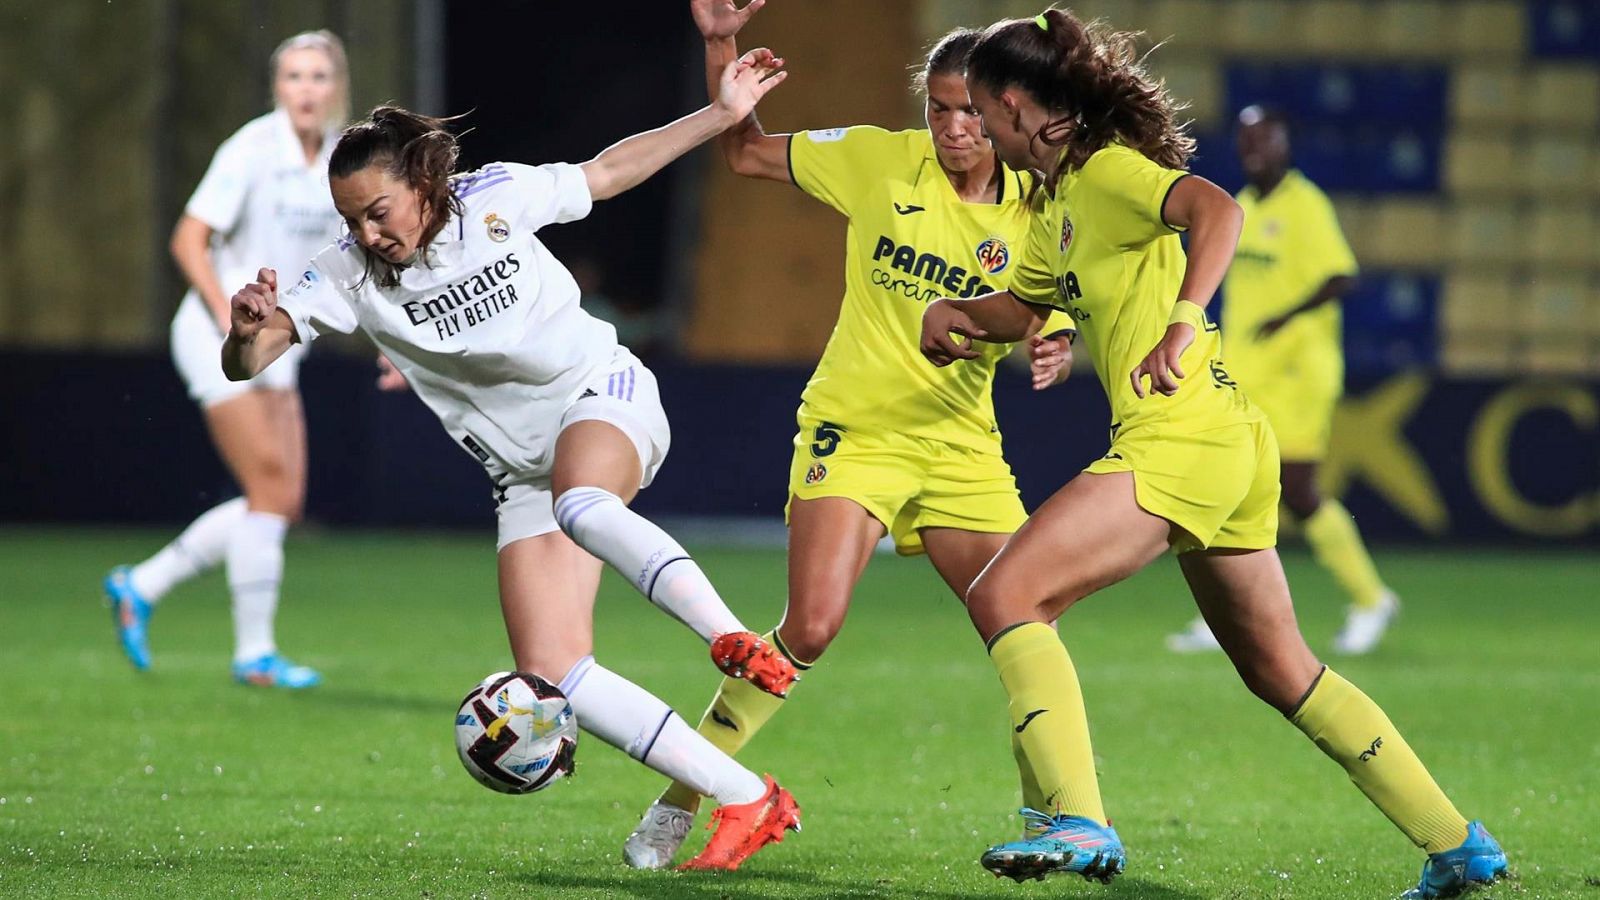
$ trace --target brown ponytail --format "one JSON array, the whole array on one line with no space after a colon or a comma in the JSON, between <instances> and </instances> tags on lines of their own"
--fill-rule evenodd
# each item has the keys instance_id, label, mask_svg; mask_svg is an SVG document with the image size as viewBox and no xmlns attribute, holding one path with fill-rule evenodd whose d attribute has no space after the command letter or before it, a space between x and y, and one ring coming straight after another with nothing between
<instances>
[{"instance_id":1,"label":"brown ponytail","mask_svg":"<svg viewBox=\"0 0 1600 900\"><path fill-rule=\"evenodd\" d=\"M1047 185L1052 189L1063 170L1082 166L1095 152L1119 140L1165 168L1185 169L1196 144L1175 116L1183 107L1171 98L1163 83L1148 74L1134 44L1141 33L1116 31L1103 21L1083 22L1067 10L1048 8L1039 19L1010 19L990 26L967 58L967 77L997 94L1008 87L1018 86L1047 108L1065 114L1046 123L1034 137L1048 145L1066 148L1058 170L1047 173Z\"/></svg>"},{"instance_id":2,"label":"brown ponytail","mask_svg":"<svg viewBox=\"0 0 1600 900\"><path fill-rule=\"evenodd\" d=\"M423 215L427 218L418 244L426 265L426 249L453 215L461 216L463 205L451 190L450 177L454 174L459 152L457 140L445 127L460 117L432 118L394 106L384 105L374 108L366 119L345 128L331 153L329 165L329 178L347 177L372 165L381 165L386 171L421 194ZM390 288L398 286L402 268L363 249L366 263L364 278L375 278L380 287Z\"/></svg>"}]
</instances>

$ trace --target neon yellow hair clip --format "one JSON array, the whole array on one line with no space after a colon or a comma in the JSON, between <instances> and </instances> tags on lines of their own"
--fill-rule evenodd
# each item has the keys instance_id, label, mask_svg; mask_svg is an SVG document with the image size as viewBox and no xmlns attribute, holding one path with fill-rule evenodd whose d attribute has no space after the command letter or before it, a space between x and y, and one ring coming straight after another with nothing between
<instances>
[{"instance_id":1,"label":"neon yellow hair clip","mask_svg":"<svg viewBox=\"0 0 1600 900\"><path fill-rule=\"evenodd\" d=\"M1049 22L1044 12L1034 18L1034 22L1042 31L1049 31Z\"/></svg>"}]
</instances>

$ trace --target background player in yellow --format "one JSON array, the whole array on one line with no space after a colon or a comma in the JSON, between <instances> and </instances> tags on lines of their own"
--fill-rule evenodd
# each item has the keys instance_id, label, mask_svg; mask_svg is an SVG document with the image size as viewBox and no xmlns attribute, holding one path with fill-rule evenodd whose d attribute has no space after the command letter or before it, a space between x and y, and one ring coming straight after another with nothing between
<instances>
[{"instance_id":1,"label":"background player in yellow","mask_svg":"<svg viewBox=\"0 0 1600 900\"><path fill-rule=\"evenodd\" d=\"M1175 122L1172 100L1142 70L1133 37L1052 9L1037 17L992 25L967 58L967 88L994 145L1007 164L1046 173L1041 203L1009 291L968 300L939 300L926 313L921 346L936 366L982 357L972 340L1007 341L1030 332L1051 307L1071 310L1109 399L1113 417L1111 450L1042 505L968 589L967 606L1008 694L1011 724L1047 806L1023 811L1030 832L983 854L985 868L1020 880L1064 871L1107 880L1124 870L1126 853L1103 808L1078 677L1062 641L1048 624L1078 601L1174 549L1198 606L1251 691L1283 714L1344 768L1356 785L1429 856L1416 896L1445 896L1504 872L1505 856L1480 824L1463 819L1380 708L1358 689L1319 663L1299 633L1283 569L1274 549L1279 492L1277 447L1270 427L1222 366L1220 332L1203 315L1229 264L1244 218L1238 204L1213 184L1182 172L1193 146ZM1191 233L1187 260L1177 234L1182 228Z\"/></svg>"},{"instance_id":2,"label":"background player in yellow","mask_svg":"<svg viewBox=\"0 0 1600 900\"><path fill-rule=\"evenodd\" d=\"M1269 419L1280 445L1282 502L1298 520L1317 560L1333 574L1352 602L1346 622L1332 643L1336 653L1362 655L1375 647L1400 604L1380 578L1351 515L1336 498L1323 498L1317 486L1318 465L1326 454L1334 410L1344 385L1339 299L1354 288L1357 265L1326 195L1292 166L1288 124L1279 113L1253 105L1240 112L1237 134L1238 156L1251 183L1236 196L1245 216L1239 246L1224 282L1224 323L1228 336L1227 369ZM1185 631L1169 636L1167 646L1178 653L1221 649L1203 618L1196 618Z\"/></svg>"},{"instance_id":3,"label":"background player in yellow","mask_svg":"<svg viewBox=\"0 0 1600 900\"><path fill-rule=\"evenodd\" d=\"M960 70L977 32L956 30L932 48L917 84L926 94L927 128L895 132L868 126L768 135L753 116L720 146L736 173L793 184L847 216L845 293L839 321L802 398L789 485L789 580L786 612L770 642L802 670L815 663L842 626L856 582L886 531L902 554L925 553L958 598L1026 516L1010 469L1003 457L991 397L995 366L1012 347L991 345L976 365L943 371L929 367L917 351L923 308L940 295L972 296L1005 288L1029 220L1022 201L1033 185L1031 176L998 160L969 102ZM683 841L701 799L692 789L675 783L652 805L625 846L625 858L635 867L665 867ZM699 727L702 734L731 755L744 745L785 702L734 676L725 679ZM729 0L692 0L691 11L706 40L708 83L737 53L733 36L763 2L738 8ZM1029 332L1035 388L1046 387L1067 375L1072 324L1063 314ZM1044 802L1024 774L1024 795L1033 803Z\"/></svg>"}]
</instances>

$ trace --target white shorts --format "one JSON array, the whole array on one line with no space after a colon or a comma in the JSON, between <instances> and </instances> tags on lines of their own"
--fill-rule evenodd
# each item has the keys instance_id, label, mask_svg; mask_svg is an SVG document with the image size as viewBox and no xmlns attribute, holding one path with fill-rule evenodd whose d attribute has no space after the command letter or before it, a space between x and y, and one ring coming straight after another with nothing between
<instances>
[{"instance_id":1,"label":"white shorts","mask_svg":"<svg viewBox=\"0 0 1600 900\"><path fill-rule=\"evenodd\" d=\"M564 411L556 435L575 422L592 420L610 423L622 431L632 442L641 462L641 489L648 486L663 463L670 445L670 426L661 404L656 377L630 352L620 348L609 367L591 381ZM497 551L515 541L556 531L550 472L504 476L495 487L498 523Z\"/></svg>"},{"instance_id":2,"label":"white shorts","mask_svg":"<svg viewBox=\"0 0 1600 900\"><path fill-rule=\"evenodd\" d=\"M280 358L253 379L239 382L229 381L221 370L220 352L225 336L218 328L208 308L195 292L191 291L184 298L171 324L170 337L173 359L192 399L204 407L209 407L241 395L253 389L294 390L298 383L298 370L305 351L302 344L292 344Z\"/></svg>"}]
</instances>

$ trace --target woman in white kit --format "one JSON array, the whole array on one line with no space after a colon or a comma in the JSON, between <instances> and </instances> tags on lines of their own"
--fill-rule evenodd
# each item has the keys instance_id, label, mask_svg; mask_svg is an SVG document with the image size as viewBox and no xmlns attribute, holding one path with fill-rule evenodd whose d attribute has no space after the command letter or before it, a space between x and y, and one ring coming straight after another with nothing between
<instances>
[{"instance_id":1,"label":"woman in white kit","mask_svg":"<svg viewBox=\"0 0 1600 900\"><path fill-rule=\"evenodd\" d=\"M294 267L337 237L339 217L328 196L326 165L349 105L348 69L342 42L328 31L299 33L280 44L270 59L275 110L250 122L221 145L173 233L170 251L191 287L172 322L171 343L175 363L194 400L201 405L213 443L244 494L204 512L183 533L143 564L115 567L104 581L122 648L137 669L151 666L146 627L152 609L172 588L226 559L235 630L233 677L242 683L287 688L311 687L321 679L315 670L291 662L276 651L274 624L283 569L283 536L303 510L307 466L304 416L296 384L302 348L293 348L273 370L246 382L229 382L217 363L217 351L229 327L228 295L221 286L245 282L262 265Z\"/></svg>"},{"instance_id":2,"label":"woman in white kit","mask_svg":"<svg viewBox=\"0 0 1600 900\"><path fill-rule=\"evenodd\" d=\"M719 801L717 833L687 868L730 869L798 823L798 808L786 790L746 769L707 742L658 698L594 661L592 611L603 560L645 596L710 642L715 663L774 693L784 693L796 673L786 660L739 622L680 544L626 505L655 475L668 450L669 431L652 373L618 342L613 327L581 310L575 280L534 235L542 226L584 218L594 202L626 192L678 156L748 116L758 100L784 77L776 62L757 64L750 53L725 69L715 103L662 128L625 139L582 165L493 163L471 173L455 174L458 146L443 121L384 106L343 132L329 160L330 192L351 233L317 255L302 273L285 278L280 306L277 274L267 268L232 298L232 330L222 348L222 368L232 380L255 378L285 352L325 334L362 331L380 348L458 443L487 469L497 498L500 599L516 667L560 684L584 729L661 773L701 786Z\"/></svg>"}]
</instances>

